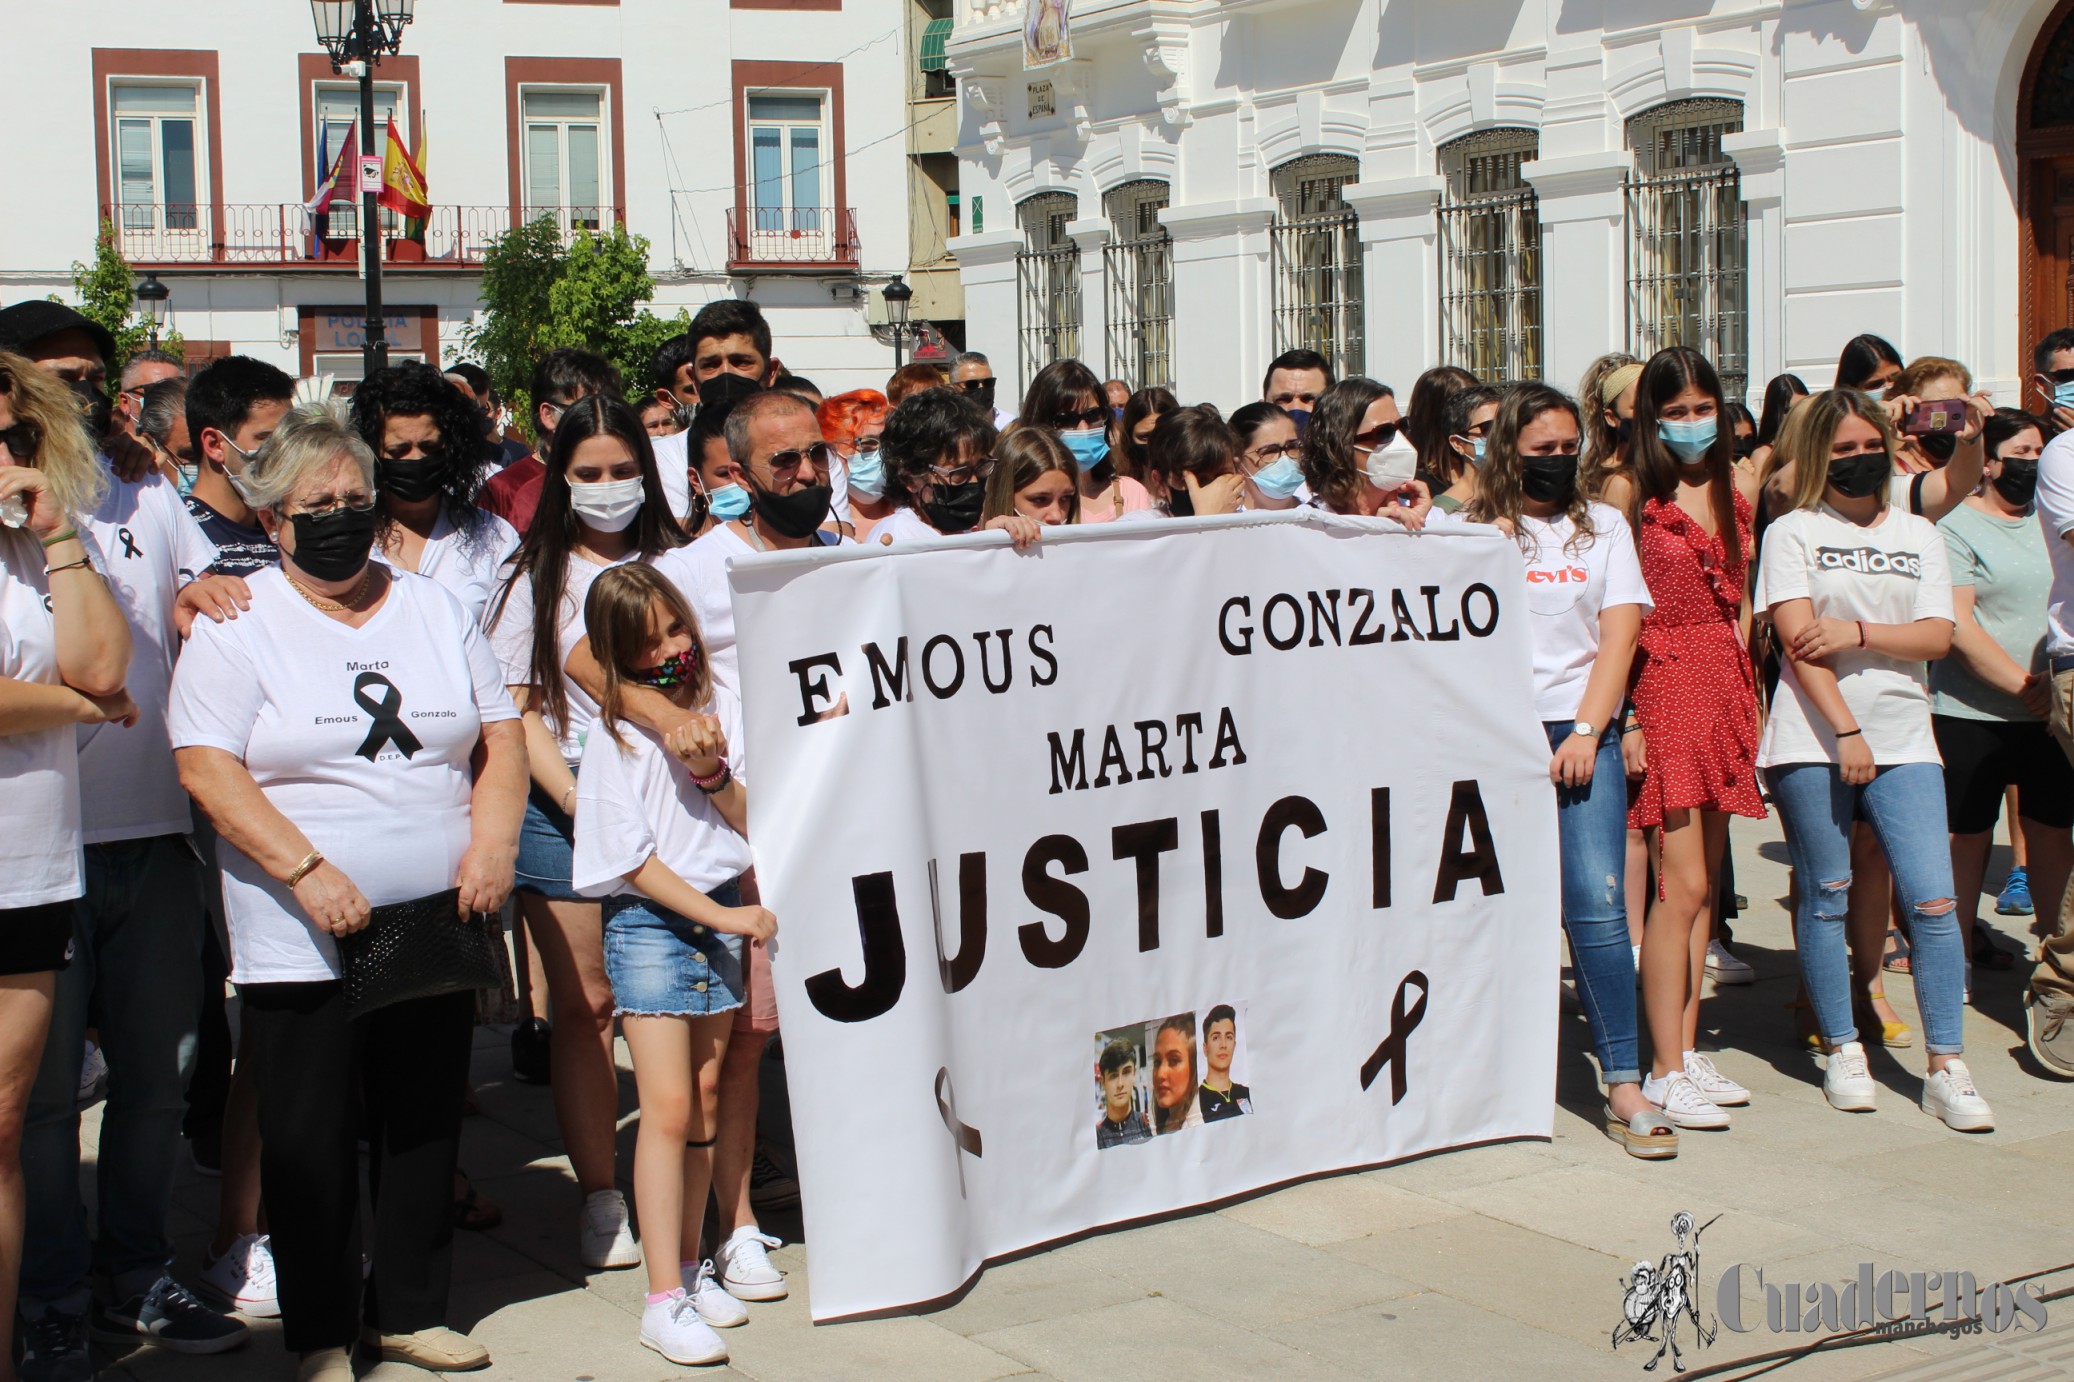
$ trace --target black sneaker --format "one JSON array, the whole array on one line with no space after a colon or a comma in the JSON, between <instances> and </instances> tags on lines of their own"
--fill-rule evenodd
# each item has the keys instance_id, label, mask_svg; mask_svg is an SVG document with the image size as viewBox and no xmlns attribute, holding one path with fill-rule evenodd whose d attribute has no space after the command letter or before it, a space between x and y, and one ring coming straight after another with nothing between
<instances>
[{"instance_id":1,"label":"black sneaker","mask_svg":"<svg viewBox=\"0 0 2074 1382\"><path fill-rule=\"evenodd\" d=\"M94 1371L86 1346L86 1323L84 1317L47 1306L42 1314L33 1320L25 1317L20 1322L23 1351L18 1374L21 1382L93 1382Z\"/></svg>"},{"instance_id":2,"label":"black sneaker","mask_svg":"<svg viewBox=\"0 0 2074 1382\"><path fill-rule=\"evenodd\" d=\"M93 1330L94 1336L110 1342L147 1344L180 1353L213 1354L240 1347L250 1337L246 1324L207 1307L169 1275L161 1277L149 1291L99 1311Z\"/></svg>"},{"instance_id":3,"label":"black sneaker","mask_svg":"<svg viewBox=\"0 0 2074 1382\"><path fill-rule=\"evenodd\" d=\"M759 1147L754 1154L750 1182L750 1198L753 1207L764 1209L783 1209L798 1206L800 1199L800 1189L797 1179L788 1173L766 1149Z\"/></svg>"}]
</instances>

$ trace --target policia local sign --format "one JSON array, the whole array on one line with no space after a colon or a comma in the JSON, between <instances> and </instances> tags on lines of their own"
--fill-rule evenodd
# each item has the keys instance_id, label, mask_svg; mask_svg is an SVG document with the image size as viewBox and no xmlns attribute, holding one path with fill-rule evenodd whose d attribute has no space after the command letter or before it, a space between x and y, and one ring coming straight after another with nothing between
<instances>
[{"instance_id":1,"label":"policia local sign","mask_svg":"<svg viewBox=\"0 0 2074 1382\"><path fill-rule=\"evenodd\" d=\"M955 1291L991 1256L1303 1177L1491 1139L1551 1135L1558 961L1557 834L1546 739L1531 704L1522 560L1494 530L1413 535L1377 522L1307 513L1051 529L1029 554L1013 553L999 534L738 560L731 569L744 689L753 839L763 900L781 921L774 955L817 1321L928 1301Z\"/></svg>"}]
</instances>

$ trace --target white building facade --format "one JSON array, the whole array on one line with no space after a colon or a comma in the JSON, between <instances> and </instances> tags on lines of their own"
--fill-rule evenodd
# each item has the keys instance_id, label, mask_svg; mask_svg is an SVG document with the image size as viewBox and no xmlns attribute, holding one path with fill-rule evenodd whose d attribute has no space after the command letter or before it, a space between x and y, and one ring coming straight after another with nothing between
<instances>
[{"instance_id":1,"label":"white building facade","mask_svg":"<svg viewBox=\"0 0 2074 1382\"><path fill-rule=\"evenodd\" d=\"M376 68L377 124L392 116L407 147L423 138L432 213L418 241L385 212L384 298L392 358L461 359L461 332L480 307L481 256L493 236L545 213L566 233L620 223L648 240L658 316L727 296L763 304L786 364L830 390L883 383L893 364L891 336L872 325L880 284L911 269L909 108L923 16L892 0L420 0L397 55ZM357 377L363 320L356 197L315 218L304 209L359 114L355 80L335 74L316 40L310 6L288 0L219 0L184 7L125 0L10 5L0 49L0 121L11 133L9 210L0 216L0 303L70 292L70 264L91 258L98 223L111 221L126 259L171 289L171 321L195 361L239 351L298 372ZM956 310L955 281L938 309Z\"/></svg>"},{"instance_id":2,"label":"white building facade","mask_svg":"<svg viewBox=\"0 0 2074 1382\"><path fill-rule=\"evenodd\" d=\"M952 243L965 281L969 345L989 353L1013 393L1045 359L1077 354L1100 373L1228 405L1256 397L1266 362L1284 348L1309 347L1402 390L1427 366L1457 363L1488 379L1544 378L1571 389L1593 356L1687 343L1709 354L1734 390L1754 396L1780 371L1826 388L1846 340L1873 331L1913 356L1956 356L2004 403L2026 402L2032 342L2074 320L2068 274L2074 217L2074 0L1072 0L1070 62L1024 70L1024 0L961 0L948 58L964 94L959 148L967 233Z\"/></svg>"}]
</instances>

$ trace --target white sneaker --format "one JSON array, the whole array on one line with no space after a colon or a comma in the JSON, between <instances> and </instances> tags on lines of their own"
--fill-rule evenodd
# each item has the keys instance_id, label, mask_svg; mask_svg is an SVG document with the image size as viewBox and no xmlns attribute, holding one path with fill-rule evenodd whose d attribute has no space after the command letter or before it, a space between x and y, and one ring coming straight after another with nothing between
<instances>
[{"instance_id":1,"label":"white sneaker","mask_svg":"<svg viewBox=\"0 0 2074 1382\"><path fill-rule=\"evenodd\" d=\"M240 1314L258 1318L277 1318L280 1314L275 1267L268 1235L248 1234L238 1237L224 1254L211 1260L205 1257L200 1277L200 1290Z\"/></svg>"},{"instance_id":2,"label":"white sneaker","mask_svg":"<svg viewBox=\"0 0 2074 1382\"><path fill-rule=\"evenodd\" d=\"M1717 1106L1741 1106L1750 1103L1750 1091L1736 1082L1720 1073L1708 1056L1695 1051L1689 1051L1684 1054L1684 1069L1686 1074L1706 1097Z\"/></svg>"},{"instance_id":3,"label":"white sneaker","mask_svg":"<svg viewBox=\"0 0 2074 1382\"><path fill-rule=\"evenodd\" d=\"M76 1103L82 1110L105 1096L108 1068L104 1055L96 1043L89 1039L84 1043L84 1051L76 1093Z\"/></svg>"},{"instance_id":4,"label":"white sneaker","mask_svg":"<svg viewBox=\"0 0 2074 1382\"><path fill-rule=\"evenodd\" d=\"M722 1287L716 1275L713 1262L709 1258L694 1267L684 1266L682 1276L684 1287L701 1319L712 1328L729 1328L741 1326L749 1321L750 1314L742 1303Z\"/></svg>"},{"instance_id":5,"label":"white sneaker","mask_svg":"<svg viewBox=\"0 0 2074 1382\"><path fill-rule=\"evenodd\" d=\"M718 1278L724 1289L738 1300L767 1301L782 1299L788 1294L782 1273L768 1260L767 1249L782 1246L782 1239L761 1232L758 1227L746 1226L736 1230L722 1246L718 1255Z\"/></svg>"},{"instance_id":6,"label":"white sneaker","mask_svg":"<svg viewBox=\"0 0 2074 1382\"><path fill-rule=\"evenodd\" d=\"M1710 1100L1684 1072L1680 1071L1661 1079L1651 1075L1643 1083L1643 1096L1663 1113L1678 1128L1703 1130L1726 1129L1731 1125L1730 1115Z\"/></svg>"},{"instance_id":7,"label":"white sneaker","mask_svg":"<svg viewBox=\"0 0 2074 1382\"><path fill-rule=\"evenodd\" d=\"M1755 982L1754 968L1727 951L1719 940L1711 940L1708 945L1705 963L1706 973L1719 985L1746 985Z\"/></svg>"},{"instance_id":8,"label":"white sneaker","mask_svg":"<svg viewBox=\"0 0 2074 1382\"><path fill-rule=\"evenodd\" d=\"M580 1225L580 1258L586 1268L601 1270L632 1268L641 1265L641 1252L633 1236L629 1213L623 1194L615 1188L591 1193L585 1200Z\"/></svg>"},{"instance_id":9,"label":"white sneaker","mask_svg":"<svg viewBox=\"0 0 2074 1382\"><path fill-rule=\"evenodd\" d=\"M1841 1111L1868 1112L1875 1111L1877 1087L1870 1074L1865 1050L1861 1043L1853 1041L1842 1045L1828 1056L1823 1085L1824 1096L1832 1106Z\"/></svg>"},{"instance_id":10,"label":"white sneaker","mask_svg":"<svg viewBox=\"0 0 2074 1382\"><path fill-rule=\"evenodd\" d=\"M1921 1107L1925 1113L1938 1117L1950 1128L1960 1131L1990 1131L1994 1125L1992 1111L1984 1099L1979 1095L1964 1061L1954 1059L1943 1069L1933 1073L1926 1079Z\"/></svg>"},{"instance_id":11,"label":"white sneaker","mask_svg":"<svg viewBox=\"0 0 2074 1382\"><path fill-rule=\"evenodd\" d=\"M639 1341L675 1364L690 1366L720 1363L728 1360L728 1351L723 1341L701 1318L690 1297L682 1289L668 1293L662 1301L644 1306Z\"/></svg>"}]
</instances>

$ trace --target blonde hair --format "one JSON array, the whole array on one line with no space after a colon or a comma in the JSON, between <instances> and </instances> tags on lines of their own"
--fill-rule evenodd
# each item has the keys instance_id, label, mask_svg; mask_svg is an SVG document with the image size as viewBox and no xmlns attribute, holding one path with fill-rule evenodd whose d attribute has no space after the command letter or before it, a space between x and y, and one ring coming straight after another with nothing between
<instances>
[{"instance_id":1,"label":"blonde hair","mask_svg":"<svg viewBox=\"0 0 2074 1382\"><path fill-rule=\"evenodd\" d=\"M994 449L995 468L988 484L981 522L1017 513L1013 496L1052 471L1065 473L1076 482L1068 498L1069 524L1079 520L1078 468L1053 429L1018 422L1002 435Z\"/></svg>"},{"instance_id":2,"label":"blonde hair","mask_svg":"<svg viewBox=\"0 0 2074 1382\"><path fill-rule=\"evenodd\" d=\"M625 748L624 726L626 689L638 668L637 661L651 640L650 616L655 604L661 603L689 634L696 661L691 687L690 706L702 706L710 699L712 684L707 645L694 613L673 583L645 562L633 562L603 570L592 584L585 601L586 637L604 678L599 720L615 743Z\"/></svg>"},{"instance_id":3,"label":"blonde hair","mask_svg":"<svg viewBox=\"0 0 2074 1382\"><path fill-rule=\"evenodd\" d=\"M349 423L343 405L328 401L301 405L285 415L274 432L263 443L246 469L245 479L254 506L277 509L314 474L343 457L353 461L365 486L374 490L374 455L359 431Z\"/></svg>"},{"instance_id":4,"label":"blonde hair","mask_svg":"<svg viewBox=\"0 0 2074 1382\"><path fill-rule=\"evenodd\" d=\"M6 395L17 426L25 426L35 437L33 454L25 462L44 476L48 494L64 512L77 518L94 512L107 492L108 476L98 460L97 441L90 433L75 393L67 384L18 353L0 349L0 394Z\"/></svg>"},{"instance_id":5,"label":"blonde hair","mask_svg":"<svg viewBox=\"0 0 2074 1382\"><path fill-rule=\"evenodd\" d=\"M1597 497L1610 461L1617 447L1613 427L1605 421L1605 412L1612 404L1601 399L1607 379L1631 366L1639 368L1640 362L1626 352L1612 352L1599 357L1591 363L1580 382L1578 394L1583 432L1578 483L1581 491L1592 497Z\"/></svg>"},{"instance_id":6,"label":"blonde hair","mask_svg":"<svg viewBox=\"0 0 2074 1382\"><path fill-rule=\"evenodd\" d=\"M1967 367L1959 361L1943 357L1925 356L1910 362L1901 372L1885 392L1884 397L1889 400L1904 396L1920 396L1924 387L1934 380L1946 378L1954 379L1959 383L1962 393L1970 394L1973 389L1972 376Z\"/></svg>"},{"instance_id":7,"label":"blonde hair","mask_svg":"<svg viewBox=\"0 0 2074 1382\"><path fill-rule=\"evenodd\" d=\"M1794 485L1789 499L1794 509L1810 509L1819 506L1827 488L1831 449L1839 426L1846 417L1857 417L1877 430L1891 467L1898 442L1884 407L1862 391L1833 388L1805 399L1791 411L1775 442L1775 456L1794 466Z\"/></svg>"}]
</instances>

